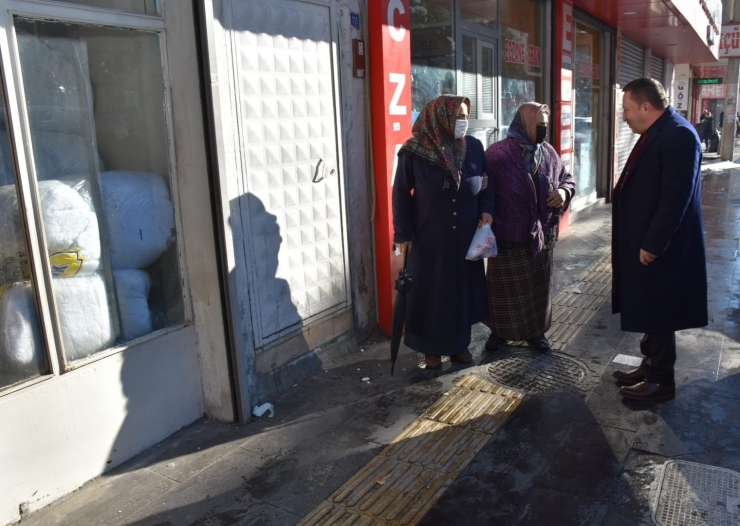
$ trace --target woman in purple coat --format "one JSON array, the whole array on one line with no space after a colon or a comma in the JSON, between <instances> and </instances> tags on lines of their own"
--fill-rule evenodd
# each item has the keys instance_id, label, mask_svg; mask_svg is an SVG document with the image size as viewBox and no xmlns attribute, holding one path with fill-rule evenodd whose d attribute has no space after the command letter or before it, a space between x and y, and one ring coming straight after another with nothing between
<instances>
[{"instance_id":1,"label":"woman in purple coat","mask_svg":"<svg viewBox=\"0 0 740 526\"><path fill-rule=\"evenodd\" d=\"M544 335L551 325L551 286L553 251L558 235L558 223L575 192L575 183L552 146L545 142L549 117L548 106L537 103L525 103L520 107L509 128L507 138L490 146L486 152L491 180L496 188L494 221L492 227L498 243L499 256L488 260L486 281L488 290L489 312L484 322L491 330L491 335L486 343L486 350L496 350L509 341L526 341L537 350L548 351L551 345Z\"/></svg>"},{"instance_id":2,"label":"woman in purple coat","mask_svg":"<svg viewBox=\"0 0 740 526\"><path fill-rule=\"evenodd\" d=\"M488 309L483 260L469 261L464 259L477 228L484 223L491 224L493 209L493 185L482 182L487 170L484 148L479 140L465 135L470 104L466 97L443 95L429 102L423 109L413 127L413 135L398 152L398 165L393 184L393 209L394 241L404 255L409 253L407 265L414 283L407 297L404 343L407 347L425 354L426 368L435 369L441 366L441 356L448 355L465 364L473 360L468 348L471 341L471 326L483 320Z\"/></svg>"}]
</instances>

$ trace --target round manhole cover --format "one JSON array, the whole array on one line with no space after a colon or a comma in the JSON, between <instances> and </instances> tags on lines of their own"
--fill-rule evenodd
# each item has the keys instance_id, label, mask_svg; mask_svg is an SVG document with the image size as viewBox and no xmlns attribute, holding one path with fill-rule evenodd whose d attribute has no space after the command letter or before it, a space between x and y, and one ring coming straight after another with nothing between
<instances>
[{"instance_id":1,"label":"round manhole cover","mask_svg":"<svg viewBox=\"0 0 740 526\"><path fill-rule=\"evenodd\" d=\"M555 352L541 353L529 350L506 350L496 352L489 363L482 365L481 370L483 375L496 383L527 392L544 393L565 390L572 388L583 389L589 381L590 373L587 367L576 359Z\"/></svg>"}]
</instances>

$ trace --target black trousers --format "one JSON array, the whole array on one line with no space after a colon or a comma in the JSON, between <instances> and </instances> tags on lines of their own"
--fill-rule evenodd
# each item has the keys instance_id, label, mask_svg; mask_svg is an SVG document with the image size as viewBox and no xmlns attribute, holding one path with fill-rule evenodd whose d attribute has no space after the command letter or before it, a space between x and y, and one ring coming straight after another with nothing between
<instances>
[{"instance_id":1,"label":"black trousers","mask_svg":"<svg viewBox=\"0 0 740 526\"><path fill-rule=\"evenodd\" d=\"M674 377L674 367L676 359L676 347L675 332L660 334L645 334L640 343L640 348L641 352L645 357L642 362L645 372L646 381L651 383L666 384L672 384L675 382Z\"/></svg>"}]
</instances>

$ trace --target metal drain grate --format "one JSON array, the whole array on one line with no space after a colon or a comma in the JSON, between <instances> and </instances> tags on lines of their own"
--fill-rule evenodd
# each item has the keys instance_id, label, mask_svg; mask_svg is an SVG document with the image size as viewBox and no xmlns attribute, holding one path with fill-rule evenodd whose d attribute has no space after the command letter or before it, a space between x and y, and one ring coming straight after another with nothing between
<instances>
[{"instance_id":1,"label":"metal drain grate","mask_svg":"<svg viewBox=\"0 0 740 526\"><path fill-rule=\"evenodd\" d=\"M657 525L666 526L738 526L740 522L740 473L722 468L684 461L670 461L665 464L659 483L659 488L653 517Z\"/></svg>"},{"instance_id":2,"label":"metal drain grate","mask_svg":"<svg viewBox=\"0 0 740 526\"><path fill-rule=\"evenodd\" d=\"M543 393L565 390L574 387L581 389L588 387L590 383L590 372L584 364L573 358L554 352L542 353L526 350L507 350L498 352L493 355L493 362L482 366L481 373L491 381L499 384L526 392Z\"/></svg>"}]
</instances>

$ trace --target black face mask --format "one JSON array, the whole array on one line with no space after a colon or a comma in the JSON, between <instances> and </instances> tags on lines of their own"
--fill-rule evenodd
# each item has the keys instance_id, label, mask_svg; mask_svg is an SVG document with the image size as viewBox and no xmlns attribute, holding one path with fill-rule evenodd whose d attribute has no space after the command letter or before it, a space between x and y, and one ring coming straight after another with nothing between
<instances>
[{"instance_id":1,"label":"black face mask","mask_svg":"<svg viewBox=\"0 0 740 526\"><path fill-rule=\"evenodd\" d=\"M535 143L537 144L541 144L545 140L547 133L547 126L545 125L537 125L536 128L536 136Z\"/></svg>"}]
</instances>

